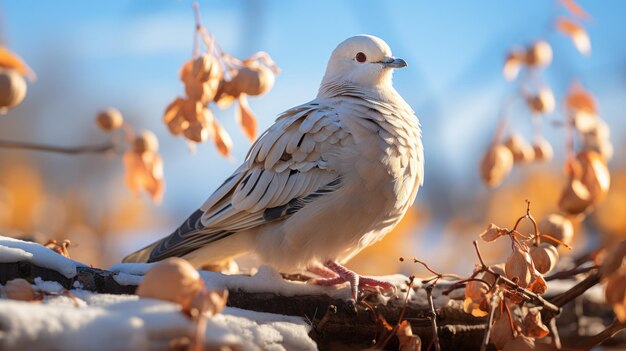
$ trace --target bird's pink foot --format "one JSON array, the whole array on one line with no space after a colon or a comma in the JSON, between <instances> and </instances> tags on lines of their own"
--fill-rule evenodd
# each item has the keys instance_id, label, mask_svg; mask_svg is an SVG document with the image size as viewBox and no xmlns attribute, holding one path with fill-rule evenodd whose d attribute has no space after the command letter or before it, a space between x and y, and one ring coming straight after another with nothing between
<instances>
[{"instance_id":1,"label":"bird's pink foot","mask_svg":"<svg viewBox=\"0 0 626 351\"><path fill-rule=\"evenodd\" d=\"M366 288L379 288L384 291L395 291L396 287L391 283L370 277L365 276L361 276L336 262L332 261L327 261L324 265L329 271L335 274L335 276L328 276L326 270L323 271L327 274L320 274L310 270L311 272L324 277L324 278L315 279L311 282L317 285L328 286L332 286L348 282L350 283L352 298L356 301L359 289Z\"/></svg>"}]
</instances>

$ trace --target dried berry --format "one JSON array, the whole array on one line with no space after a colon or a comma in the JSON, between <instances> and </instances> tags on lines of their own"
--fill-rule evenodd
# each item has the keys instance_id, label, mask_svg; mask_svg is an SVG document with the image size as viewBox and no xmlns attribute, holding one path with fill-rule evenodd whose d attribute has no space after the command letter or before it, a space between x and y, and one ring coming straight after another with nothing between
<instances>
[{"instance_id":1,"label":"dried berry","mask_svg":"<svg viewBox=\"0 0 626 351\"><path fill-rule=\"evenodd\" d=\"M550 214L542 219L538 224L538 229L541 234L546 234L562 242L566 245L570 245L574 234L574 228L572 222L567 218L559 214ZM541 241L555 246L560 244L548 238L543 238L542 236Z\"/></svg>"},{"instance_id":2,"label":"dried berry","mask_svg":"<svg viewBox=\"0 0 626 351\"><path fill-rule=\"evenodd\" d=\"M509 149L505 146L496 144L497 145L491 145L481 160L481 176L483 180L488 186L493 187L498 186L510 172L513 166L513 155Z\"/></svg>"},{"instance_id":3,"label":"dried berry","mask_svg":"<svg viewBox=\"0 0 626 351\"><path fill-rule=\"evenodd\" d=\"M182 258L173 257L157 263L148 271L139 285L136 294L143 298L153 298L177 303L182 306L184 311L188 311L191 307L192 302L194 298L203 287L203 283L197 270L188 262Z\"/></svg>"},{"instance_id":4,"label":"dried berry","mask_svg":"<svg viewBox=\"0 0 626 351\"><path fill-rule=\"evenodd\" d=\"M25 80L16 70L10 69L4 69L0 68L0 111L5 111L16 106L22 102L26 95L27 87Z\"/></svg>"},{"instance_id":5,"label":"dried berry","mask_svg":"<svg viewBox=\"0 0 626 351\"><path fill-rule=\"evenodd\" d=\"M527 50L525 58L525 63L530 66L540 67L544 67L550 64L553 55L551 46L544 40L540 40L532 44Z\"/></svg>"},{"instance_id":6,"label":"dried berry","mask_svg":"<svg viewBox=\"0 0 626 351\"><path fill-rule=\"evenodd\" d=\"M538 91L536 95L529 96L527 99L527 104L533 113L538 114L549 114L553 112L555 107L555 99L551 89L543 88Z\"/></svg>"},{"instance_id":7,"label":"dried berry","mask_svg":"<svg viewBox=\"0 0 626 351\"><path fill-rule=\"evenodd\" d=\"M516 246L508 258L505 264L505 271L507 278L514 281L521 287L527 287L531 281L532 277L531 266L531 262L528 253L524 252L518 248Z\"/></svg>"},{"instance_id":8,"label":"dried berry","mask_svg":"<svg viewBox=\"0 0 626 351\"><path fill-rule=\"evenodd\" d=\"M506 80L512 80L516 78L526 58L526 53L521 50L513 50L507 55L503 69L503 74Z\"/></svg>"},{"instance_id":9,"label":"dried berry","mask_svg":"<svg viewBox=\"0 0 626 351\"><path fill-rule=\"evenodd\" d=\"M533 144L534 157L535 161L543 162L546 161L550 161L553 157L553 149L550 143L542 138L538 140Z\"/></svg>"},{"instance_id":10,"label":"dried berry","mask_svg":"<svg viewBox=\"0 0 626 351\"><path fill-rule=\"evenodd\" d=\"M562 191L558 204L559 207L563 212L574 215L580 214L586 211L589 206L593 203L593 199L589 190L584 183L577 179L570 179Z\"/></svg>"},{"instance_id":11,"label":"dried berry","mask_svg":"<svg viewBox=\"0 0 626 351\"><path fill-rule=\"evenodd\" d=\"M555 246L550 245L545 243L538 246L531 246L529 253L532 259L535 268L539 273L544 274L552 270L555 266L558 260L559 256L558 252Z\"/></svg>"},{"instance_id":12,"label":"dried berry","mask_svg":"<svg viewBox=\"0 0 626 351\"><path fill-rule=\"evenodd\" d=\"M134 139L133 144L133 151L140 154L146 152L156 152L158 149L158 140L156 136L151 132L146 130L142 132Z\"/></svg>"},{"instance_id":13,"label":"dried berry","mask_svg":"<svg viewBox=\"0 0 626 351\"><path fill-rule=\"evenodd\" d=\"M505 142L505 146L510 150L513 156L514 163L524 163L532 161L534 158L534 153L533 149L520 134L512 134Z\"/></svg>"},{"instance_id":14,"label":"dried berry","mask_svg":"<svg viewBox=\"0 0 626 351\"><path fill-rule=\"evenodd\" d=\"M10 299L24 301L32 301L36 299L36 294L31 284L27 281L23 279L20 278L7 281L3 289L5 296Z\"/></svg>"},{"instance_id":15,"label":"dried berry","mask_svg":"<svg viewBox=\"0 0 626 351\"><path fill-rule=\"evenodd\" d=\"M589 190L592 198L595 203L602 201L605 197L610 187L610 174L605 161L601 155L592 151L583 151L578 154L577 158L580 163L582 170L581 180Z\"/></svg>"},{"instance_id":16,"label":"dried berry","mask_svg":"<svg viewBox=\"0 0 626 351\"><path fill-rule=\"evenodd\" d=\"M120 111L114 108L108 108L99 112L96 118L96 122L99 128L105 131L111 131L120 128L123 124L124 120Z\"/></svg>"}]
</instances>

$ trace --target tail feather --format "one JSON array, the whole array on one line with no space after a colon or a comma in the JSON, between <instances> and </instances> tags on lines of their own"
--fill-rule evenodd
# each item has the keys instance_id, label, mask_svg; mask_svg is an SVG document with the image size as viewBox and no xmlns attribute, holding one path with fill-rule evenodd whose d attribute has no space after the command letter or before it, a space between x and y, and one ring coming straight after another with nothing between
<instances>
[{"instance_id":1,"label":"tail feather","mask_svg":"<svg viewBox=\"0 0 626 351\"><path fill-rule=\"evenodd\" d=\"M200 220L204 212L200 210L197 210L175 230L172 234L153 243L125 257L121 262L128 263L148 263L162 260L166 258L175 256L180 257L198 248L184 244L189 241L189 236L202 229L203 227Z\"/></svg>"}]
</instances>

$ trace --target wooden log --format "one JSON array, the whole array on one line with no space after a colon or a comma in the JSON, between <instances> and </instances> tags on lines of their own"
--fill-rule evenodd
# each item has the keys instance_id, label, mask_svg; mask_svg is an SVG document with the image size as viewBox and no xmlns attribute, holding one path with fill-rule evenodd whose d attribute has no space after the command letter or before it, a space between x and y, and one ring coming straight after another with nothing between
<instances>
[{"instance_id":1,"label":"wooden log","mask_svg":"<svg viewBox=\"0 0 626 351\"><path fill-rule=\"evenodd\" d=\"M310 335L322 350L346 350L371 348L375 341L381 342L386 331L383 327L382 319L392 326L397 323L404 303L403 299L392 299L386 304L379 303L374 299L365 299L365 303L354 304L349 301L332 298L326 295L299 295L287 297L267 292L251 292L232 289L229 293L228 306L256 311L304 317L313 327ZM100 293L117 294L133 294L137 286L120 284L113 278L115 273L109 271L87 267L77 267L77 275L73 278L68 278L55 271L25 261L14 263L0 263L0 284L17 277L32 281L37 277L47 281L55 281L68 289L74 288L77 281L83 289ZM459 303L455 305L436 306L437 316L438 334L442 350L478 350L486 327L486 319L474 317L462 311ZM410 322L413 333L420 336L423 345L428 345L433 337L429 319L429 306L410 303L406 307L403 318ZM558 320L559 328L562 332L561 337L567 343L568 338L575 340L579 316L574 311L574 306L568 305ZM613 315L607 306L585 301L585 315L600 318L608 324ZM394 336L387 345L385 349L397 349L397 340Z\"/></svg>"}]
</instances>

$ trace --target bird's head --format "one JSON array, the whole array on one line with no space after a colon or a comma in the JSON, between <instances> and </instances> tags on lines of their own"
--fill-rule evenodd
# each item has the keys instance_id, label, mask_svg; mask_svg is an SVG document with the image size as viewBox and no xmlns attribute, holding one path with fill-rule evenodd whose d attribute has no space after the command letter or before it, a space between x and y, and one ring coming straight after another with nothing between
<instances>
[{"instance_id":1,"label":"bird's head","mask_svg":"<svg viewBox=\"0 0 626 351\"><path fill-rule=\"evenodd\" d=\"M357 35L346 40L339 44L330 57L324 77L322 81L322 85L347 83L361 87L373 89L383 88L391 84L392 72L394 68L399 68L406 67L407 63L402 59L393 57L390 49L386 42L377 37L369 35Z\"/></svg>"}]
</instances>

